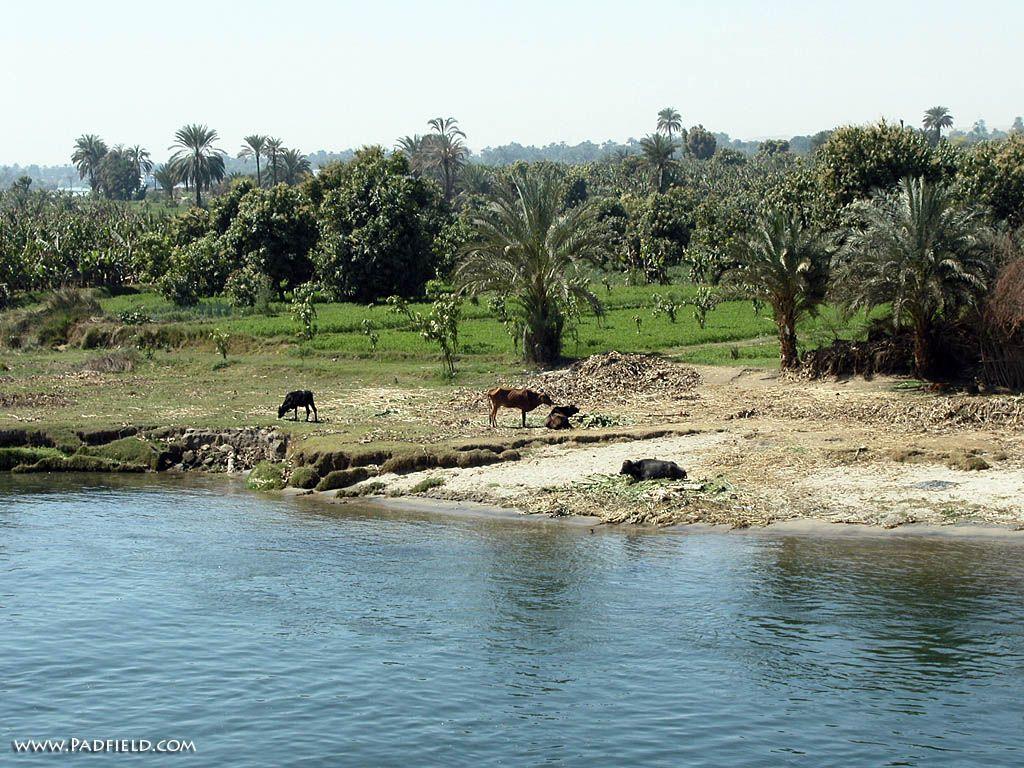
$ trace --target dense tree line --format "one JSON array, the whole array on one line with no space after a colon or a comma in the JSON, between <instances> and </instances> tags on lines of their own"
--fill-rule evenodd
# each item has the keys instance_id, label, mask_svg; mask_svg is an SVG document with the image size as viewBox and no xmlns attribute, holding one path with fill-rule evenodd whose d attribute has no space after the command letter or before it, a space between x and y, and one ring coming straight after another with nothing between
<instances>
[{"instance_id":1,"label":"dense tree line","mask_svg":"<svg viewBox=\"0 0 1024 768\"><path fill-rule=\"evenodd\" d=\"M179 131L168 173L191 188L195 206L162 221L110 204L30 191L23 182L0 197L0 280L6 297L20 290L69 284L113 285L135 280L153 282L172 301L183 305L223 293L239 306L251 306L314 285L316 295L363 302L420 296L435 276L466 292L498 291L501 317L529 359L546 363L559 354L561 336L582 310L601 311L585 280L584 263L624 273L632 280L665 284L682 270L690 280L729 296L744 295L770 306L779 329L782 365L790 368L798 361L797 321L828 299L850 308L888 306L896 326L914 333L916 365L923 376L931 373L940 328L983 310L1004 263L1019 257L1015 232L1024 222L1024 133L968 144L948 140L949 110L937 107L925 113L921 129L887 123L841 127L813 138L811 155L801 158L786 141L764 142L753 157L719 145L715 136L698 124L687 127L675 108L660 111L653 132L638 143L639 151L579 164L543 162L487 166L470 163L464 133L452 117L430 120L427 134L402 137L393 151L371 146L314 174L276 138L248 135L238 155L254 160L254 175L227 180L215 131L195 124ZM108 150L95 136L83 136L76 146L76 163L98 193L132 185L149 156L138 148ZM553 286L537 294L537 279ZM1009 247L993 248L1000 234Z\"/></svg>"}]
</instances>

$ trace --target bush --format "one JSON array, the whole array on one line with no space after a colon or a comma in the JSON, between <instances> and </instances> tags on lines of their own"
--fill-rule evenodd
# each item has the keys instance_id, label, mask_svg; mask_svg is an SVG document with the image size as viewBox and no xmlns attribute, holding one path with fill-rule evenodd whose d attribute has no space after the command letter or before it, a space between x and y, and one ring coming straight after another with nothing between
<instances>
[{"instance_id":1,"label":"bush","mask_svg":"<svg viewBox=\"0 0 1024 768\"><path fill-rule=\"evenodd\" d=\"M372 473L367 467L356 467L349 469L332 471L316 484L316 491L323 492L347 487L371 477Z\"/></svg>"},{"instance_id":2,"label":"bush","mask_svg":"<svg viewBox=\"0 0 1024 768\"><path fill-rule=\"evenodd\" d=\"M285 485L283 474L283 465L264 461L256 464L251 471L246 480L246 485L249 489L259 491L271 491L284 489Z\"/></svg>"},{"instance_id":3,"label":"bush","mask_svg":"<svg viewBox=\"0 0 1024 768\"><path fill-rule=\"evenodd\" d=\"M61 455L56 449L48 448L6 447L0 449L0 471L10 471L20 465L32 465L44 459L61 457Z\"/></svg>"},{"instance_id":4,"label":"bush","mask_svg":"<svg viewBox=\"0 0 1024 768\"><path fill-rule=\"evenodd\" d=\"M308 466L301 466L294 469L287 484L291 487L305 489L314 489L320 480L319 476L313 468Z\"/></svg>"},{"instance_id":5,"label":"bush","mask_svg":"<svg viewBox=\"0 0 1024 768\"><path fill-rule=\"evenodd\" d=\"M214 239L208 236L199 239L183 247L175 249L168 272L157 282L158 289L163 296L177 306L193 306L198 303L199 298L213 296L222 291L230 271L230 264L225 260Z\"/></svg>"},{"instance_id":6,"label":"bush","mask_svg":"<svg viewBox=\"0 0 1024 768\"><path fill-rule=\"evenodd\" d=\"M414 494L423 493L432 489L443 486L446 481L444 477L436 476L432 476L422 480L409 489L409 494Z\"/></svg>"},{"instance_id":7,"label":"bush","mask_svg":"<svg viewBox=\"0 0 1024 768\"><path fill-rule=\"evenodd\" d=\"M225 293L233 307L240 308L256 307L261 308L268 308L273 292L270 278L262 272L258 265L250 263L234 271L228 276L225 286Z\"/></svg>"},{"instance_id":8,"label":"bush","mask_svg":"<svg viewBox=\"0 0 1024 768\"><path fill-rule=\"evenodd\" d=\"M80 449L77 454L103 458L119 464L142 466L154 470L159 469L159 459L161 452L155 445L140 437L130 436L100 446L87 446Z\"/></svg>"}]
</instances>

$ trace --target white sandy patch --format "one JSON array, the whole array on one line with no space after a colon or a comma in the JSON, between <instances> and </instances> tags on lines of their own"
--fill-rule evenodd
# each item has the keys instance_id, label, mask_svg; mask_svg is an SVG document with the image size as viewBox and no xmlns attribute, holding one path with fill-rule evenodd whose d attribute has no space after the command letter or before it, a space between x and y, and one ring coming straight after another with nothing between
<instances>
[{"instance_id":1,"label":"white sandy patch","mask_svg":"<svg viewBox=\"0 0 1024 768\"><path fill-rule=\"evenodd\" d=\"M371 479L386 483L389 489L406 491L427 477L445 477L444 491L458 493L481 493L494 500L508 499L534 489L563 487L597 474L617 475L624 460L646 458L675 461L693 477L701 477L707 469L705 452L734 437L724 432L709 432L624 442L552 445L531 449L520 460L464 469L433 469L401 476L385 475Z\"/></svg>"}]
</instances>

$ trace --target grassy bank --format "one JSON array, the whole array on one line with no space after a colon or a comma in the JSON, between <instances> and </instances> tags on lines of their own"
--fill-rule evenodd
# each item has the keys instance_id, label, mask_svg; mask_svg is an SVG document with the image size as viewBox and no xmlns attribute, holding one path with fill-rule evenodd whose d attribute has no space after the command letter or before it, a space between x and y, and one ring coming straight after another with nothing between
<instances>
[{"instance_id":1,"label":"grassy bank","mask_svg":"<svg viewBox=\"0 0 1024 768\"><path fill-rule=\"evenodd\" d=\"M25 426L62 431L122 425L232 427L278 424L301 434L331 434L331 442L416 441L437 430L430 416L431 404L463 388L478 390L525 373L511 339L486 303L466 304L460 330L459 373L454 381L442 377L437 351L401 316L384 307L342 303L317 305L317 335L301 342L287 304L272 304L267 315L235 310L224 300L206 300L195 308L180 309L150 290L138 289L100 298L87 315L69 324L67 343L55 348L23 343L21 349L3 349L0 373L0 426ZM691 285L635 286L619 284L600 289L608 314L582 318L576 333L566 339L565 354L574 359L608 351L656 352L682 362L772 368L779 362L772 321L748 302L725 302L710 313L702 329L694 319L692 307L680 305L674 323L664 314L654 314L655 295L671 296L681 304L696 290ZM284 392L301 388L316 391L325 425L277 422L276 409ZM863 333L863 319L843 322L836 312L828 309L799 329L807 345ZM209 335L215 328L229 335L226 360L218 354ZM32 312L44 306L42 297L15 312ZM375 347L366 331L367 322L377 336ZM12 328L12 312L0 319Z\"/></svg>"}]
</instances>

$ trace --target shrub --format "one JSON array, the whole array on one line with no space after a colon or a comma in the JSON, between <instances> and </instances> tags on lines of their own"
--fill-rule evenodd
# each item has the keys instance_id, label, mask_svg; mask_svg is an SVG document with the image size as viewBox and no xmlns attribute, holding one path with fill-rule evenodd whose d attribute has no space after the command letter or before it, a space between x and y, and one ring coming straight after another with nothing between
<instances>
[{"instance_id":1,"label":"shrub","mask_svg":"<svg viewBox=\"0 0 1024 768\"><path fill-rule=\"evenodd\" d=\"M118 350L89 360L82 364L81 370L100 373L124 373L133 371L137 363L137 357L134 350Z\"/></svg>"},{"instance_id":2,"label":"shrub","mask_svg":"<svg viewBox=\"0 0 1024 768\"><path fill-rule=\"evenodd\" d=\"M80 449L77 454L103 458L119 464L142 466L154 470L159 469L159 459L161 452L155 445L142 438L134 436L129 436L103 445L95 446L87 446Z\"/></svg>"},{"instance_id":3,"label":"shrub","mask_svg":"<svg viewBox=\"0 0 1024 768\"><path fill-rule=\"evenodd\" d=\"M288 481L288 485L291 487L309 490L317 486L320 478L316 471L312 467L306 466L300 466L293 471Z\"/></svg>"},{"instance_id":4,"label":"shrub","mask_svg":"<svg viewBox=\"0 0 1024 768\"><path fill-rule=\"evenodd\" d=\"M0 451L0 471L10 471L20 465L32 465L44 459L61 457L61 455L55 448L6 447L2 447Z\"/></svg>"},{"instance_id":5,"label":"shrub","mask_svg":"<svg viewBox=\"0 0 1024 768\"><path fill-rule=\"evenodd\" d=\"M444 485L446 481L444 477L438 476L431 476L420 481L409 489L409 494L415 494L424 493L434 488L440 487Z\"/></svg>"},{"instance_id":6,"label":"shrub","mask_svg":"<svg viewBox=\"0 0 1024 768\"><path fill-rule=\"evenodd\" d=\"M285 486L282 465L270 462L264 461L256 464L251 471L246 482L247 487L253 490L264 491L282 490Z\"/></svg>"},{"instance_id":7,"label":"shrub","mask_svg":"<svg viewBox=\"0 0 1024 768\"><path fill-rule=\"evenodd\" d=\"M233 307L240 308L256 307L265 309L269 307L270 300L273 294L271 279L263 272L257 264L250 263L230 273L225 284L225 294Z\"/></svg>"},{"instance_id":8,"label":"shrub","mask_svg":"<svg viewBox=\"0 0 1024 768\"><path fill-rule=\"evenodd\" d=\"M332 471L317 483L316 488L317 492L322 492L339 489L353 485L372 476L372 472L367 467L356 467L349 469Z\"/></svg>"}]
</instances>

